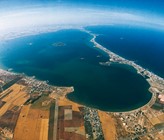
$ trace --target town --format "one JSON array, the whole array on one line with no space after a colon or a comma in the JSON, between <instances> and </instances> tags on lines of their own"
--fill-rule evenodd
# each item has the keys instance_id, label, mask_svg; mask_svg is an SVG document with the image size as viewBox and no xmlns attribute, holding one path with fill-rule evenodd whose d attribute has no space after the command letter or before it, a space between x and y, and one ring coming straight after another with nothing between
<instances>
[{"instance_id":1,"label":"town","mask_svg":"<svg viewBox=\"0 0 164 140\"><path fill-rule=\"evenodd\" d=\"M0 85L1 89L0 98L0 139L7 139L22 140L22 136L24 140L34 139L51 140L69 139L72 140L92 140L90 139L99 140L132 140L136 139L151 140L161 140L164 138L163 134L164 124L164 108L163 104L158 97L161 89L163 93L163 87L161 83L155 84L151 88L153 94L152 98L149 103L142 107L138 109L127 112L106 112L92 108L86 107L70 101L66 97L66 95L74 91L73 87L58 87L50 85L45 81L40 81L35 79L35 77L28 77L24 75L16 74L12 73L8 71L0 70Z\"/></svg>"}]
</instances>

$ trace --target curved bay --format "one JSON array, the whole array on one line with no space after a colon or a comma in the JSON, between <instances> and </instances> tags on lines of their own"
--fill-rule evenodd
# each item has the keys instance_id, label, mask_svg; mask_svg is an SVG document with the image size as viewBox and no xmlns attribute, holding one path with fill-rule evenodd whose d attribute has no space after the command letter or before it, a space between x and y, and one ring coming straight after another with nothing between
<instances>
[{"instance_id":1,"label":"curved bay","mask_svg":"<svg viewBox=\"0 0 164 140\"><path fill-rule=\"evenodd\" d=\"M100 65L99 62L103 62L108 61L109 58L100 51L94 49L89 41L91 36L86 33L76 30L64 30L53 33L50 33L16 39L6 42L1 48L1 56L0 60L2 65L8 68L12 68L16 72L24 73L30 76L35 75L38 79L43 80L49 80L50 84L62 86L74 86L75 92L68 95L69 99L82 104L93 107L103 110L110 111L125 111L137 108L144 105L149 101L151 97L151 93L148 91L149 85L145 79L141 76L137 74L133 68L129 66L117 64L112 64L109 67ZM54 46L53 44L58 42L65 44L65 45Z\"/></svg>"}]
</instances>

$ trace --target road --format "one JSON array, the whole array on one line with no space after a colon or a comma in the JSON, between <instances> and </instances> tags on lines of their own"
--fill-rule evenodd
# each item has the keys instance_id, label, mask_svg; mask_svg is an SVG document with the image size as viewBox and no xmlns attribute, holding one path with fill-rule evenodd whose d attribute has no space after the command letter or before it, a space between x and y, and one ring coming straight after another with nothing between
<instances>
[{"instance_id":1,"label":"road","mask_svg":"<svg viewBox=\"0 0 164 140\"><path fill-rule=\"evenodd\" d=\"M53 136L53 140L56 140L57 138L57 132L58 118L58 100L56 98L55 105L54 118L54 123Z\"/></svg>"}]
</instances>

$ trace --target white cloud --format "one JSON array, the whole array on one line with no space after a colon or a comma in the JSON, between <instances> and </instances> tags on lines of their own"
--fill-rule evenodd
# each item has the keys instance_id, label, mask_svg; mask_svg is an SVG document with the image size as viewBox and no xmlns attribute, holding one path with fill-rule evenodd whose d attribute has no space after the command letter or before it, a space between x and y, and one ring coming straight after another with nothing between
<instances>
[{"instance_id":1,"label":"white cloud","mask_svg":"<svg viewBox=\"0 0 164 140\"><path fill-rule=\"evenodd\" d=\"M58 7L49 7L47 8L37 8L25 9L20 11L18 10L14 11L4 12L0 14L0 33L1 33L0 37L3 38L7 38L21 34L29 33L28 34L44 31L52 29L60 28L68 26L83 26L92 25L113 24L117 24L144 25L149 26L160 27L164 29L164 19L156 17L151 18L151 16L146 15L142 15L124 12L95 9L76 8Z\"/></svg>"}]
</instances>

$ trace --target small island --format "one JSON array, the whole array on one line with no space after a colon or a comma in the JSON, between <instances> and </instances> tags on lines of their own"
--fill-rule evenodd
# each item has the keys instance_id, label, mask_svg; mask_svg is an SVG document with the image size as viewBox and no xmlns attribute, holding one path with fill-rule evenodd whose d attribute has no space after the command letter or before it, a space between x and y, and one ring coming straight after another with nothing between
<instances>
[{"instance_id":1,"label":"small island","mask_svg":"<svg viewBox=\"0 0 164 140\"><path fill-rule=\"evenodd\" d=\"M66 45L66 44L62 42L55 42L57 43L53 43L52 46L57 47L67 46Z\"/></svg>"}]
</instances>

